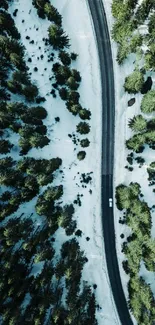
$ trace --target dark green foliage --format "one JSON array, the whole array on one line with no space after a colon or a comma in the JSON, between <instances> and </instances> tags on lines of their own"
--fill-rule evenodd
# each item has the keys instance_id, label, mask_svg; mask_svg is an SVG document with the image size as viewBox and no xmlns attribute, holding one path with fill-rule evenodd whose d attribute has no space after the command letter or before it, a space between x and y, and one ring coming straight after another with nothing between
<instances>
[{"instance_id":1,"label":"dark green foliage","mask_svg":"<svg viewBox=\"0 0 155 325\"><path fill-rule=\"evenodd\" d=\"M55 50L67 48L70 46L69 43L69 39L68 37L61 27L55 24L51 24L48 29L49 35L49 42L53 47Z\"/></svg>"},{"instance_id":2,"label":"dark green foliage","mask_svg":"<svg viewBox=\"0 0 155 325\"><path fill-rule=\"evenodd\" d=\"M86 119L90 120L91 114L91 112L87 109L83 108L85 109L81 109L79 112L79 115L81 119L86 120Z\"/></svg>"},{"instance_id":3,"label":"dark green foliage","mask_svg":"<svg viewBox=\"0 0 155 325\"><path fill-rule=\"evenodd\" d=\"M45 14L44 6L47 4L50 4L49 0L32 0L32 3L37 10L37 13L40 18L45 19L46 15Z\"/></svg>"},{"instance_id":4,"label":"dark green foliage","mask_svg":"<svg viewBox=\"0 0 155 325\"><path fill-rule=\"evenodd\" d=\"M79 82L78 84L73 76L72 76L68 78L67 82L67 86L72 90L77 90L79 86Z\"/></svg>"},{"instance_id":5,"label":"dark green foliage","mask_svg":"<svg viewBox=\"0 0 155 325\"><path fill-rule=\"evenodd\" d=\"M84 122L80 122L77 126L77 132L79 132L81 134L85 134L89 133L90 129L90 127L88 123Z\"/></svg>"},{"instance_id":6,"label":"dark green foliage","mask_svg":"<svg viewBox=\"0 0 155 325\"><path fill-rule=\"evenodd\" d=\"M60 51L59 54L59 59L61 60L62 64L66 65L70 65L71 64L71 60L70 55L68 52L64 51Z\"/></svg>"},{"instance_id":7,"label":"dark green foliage","mask_svg":"<svg viewBox=\"0 0 155 325\"><path fill-rule=\"evenodd\" d=\"M68 109L73 115L77 115L79 113L80 109L82 109L81 105L79 104L74 104L70 102L67 102L66 105Z\"/></svg>"},{"instance_id":8,"label":"dark green foliage","mask_svg":"<svg viewBox=\"0 0 155 325\"><path fill-rule=\"evenodd\" d=\"M57 200L62 196L63 192L63 187L61 184L60 186L52 187L48 187L43 194L39 196L37 201L36 208L36 212L40 215L44 215L48 217L50 217L50 214L51 216L53 211L54 213L54 201Z\"/></svg>"},{"instance_id":9,"label":"dark green foliage","mask_svg":"<svg viewBox=\"0 0 155 325\"><path fill-rule=\"evenodd\" d=\"M14 22L10 14L2 10L0 10L0 34L1 32L4 36L6 35L10 36L15 39L20 39L20 34L19 34L17 29L14 24Z\"/></svg>"},{"instance_id":10,"label":"dark green foliage","mask_svg":"<svg viewBox=\"0 0 155 325\"><path fill-rule=\"evenodd\" d=\"M50 3L46 3L44 6L44 12L47 18L51 21L60 26L61 26L62 22L62 17L59 13L57 9L51 4Z\"/></svg>"},{"instance_id":11,"label":"dark green foliage","mask_svg":"<svg viewBox=\"0 0 155 325\"><path fill-rule=\"evenodd\" d=\"M80 142L80 145L83 147L88 147L90 143L90 142L86 137L84 140L83 138Z\"/></svg>"},{"instance_id":12,"label":"dark green foliage","mask_svg":"<svg viewBox=\"0 0 155 325\"><path fill-rule=\"evenodd\" d=\"M77 157L79 160L83 160L86 156L86 152L84 151L80 151L77 153Z\"/></svg>"},{"instance_id":13,"label":"dark green foliage","mask_svg":"<svg viewBox=\"0 0 155 325\"><path fill-rule=\"evenodd\" d=\"M13 144L12 144L7 140L2 140L1 138L0 143L0 154L5 154L9 152L10 152L10 151L13 146Z\"/></svg>"},{"instance_id":14,"label":"dark green foliage","mask_svg":"<svg viewBox=\"0 0 155 325\"><path fill-rule=\"evenodd\" d=\"M59 89L59 94L61 99L66 101L68 97L68 92L67 88L63 87Z\"/></svg>"},{"instance_id":15,"label":"dark green foliage","mask_svg":"<svg viewBox=\"0 0 155 325\"><path fill-rule=\"evenodd\" d=\"M76 60L78 56L78 54L73 52L71 54L71 60Z\"/></svg>"},{"instance_id":16,"label":"dark green foliage","mask_svg":"<svg viewBox=\"0 0 155 325\"><path fill-rule=\"evenodd\" d=\"M8 5L7 0L1 0L0 4L0 8L2 8L6 10L8 9Z\"/></svg>"},{"instance_id":17,"label":"dark green foliage","mask_svg":"<svg viewBox=\"0 0 155 325\"><path fill-rule=\"evenodd\" d=\"M35 100L38 95L38 89L36 85L28 85L27 87L26 85L22 91L23 95L25 96L27 101L31 102Z\"/></svg>"}]
</instances>

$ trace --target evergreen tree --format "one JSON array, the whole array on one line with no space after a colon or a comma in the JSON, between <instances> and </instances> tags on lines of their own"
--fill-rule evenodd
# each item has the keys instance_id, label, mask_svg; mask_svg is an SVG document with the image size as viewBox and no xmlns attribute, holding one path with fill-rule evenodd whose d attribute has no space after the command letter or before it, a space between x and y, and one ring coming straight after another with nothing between
<instances>
[{"instance_id":1,"label":"evergreen tree","mask_svg":"<svg viewBox=\"0 0 155 325\"><path fill-rule=\"evenodd\" d=\"M131 119L129 121L129 126L132 130L136 132L140 132L146 130L147 126L147 122L143 116L142 115L138 115L136 116L135 116Z\"/></svg>"},{"instance_id":2,"label":"evergreen tree","mask_svg":"<svg viewBox=\"0 0 155 325\"><path fill-rule=\"evenodd\" d=\"M77 132L79 132L81 134L85 134L89 133L90 129L90 127L88 123L84 122L80 122L77 126L76 130L77 128Z\"/></svg>"},{"instance_id":3,"label":"evergreen tree","mask_svg":"<svg viewBox=\"0 0 155 325\"><path fill-rule=\"evenodd\" d=\"M13 146L14 145L10 143L10 141L2 139L1 141L0 139L0 153L3 154L9 153Z\"/></svg>"},{"instance_id":4,"label":"evergreen tree","mask_svg":"<svg viewBox=\"0 0 155 325\"><path fill-rule=\"evenodd\" d=\"M57 9L52 5L50 3L46 3L44 7L44 11L48 19L58 25L61 26L62 22L62 17L59 13Z\"/></svg>"},{"instance_id":5,"label":"evergreen tree","mask_svg":"<svg viewBox=\"0 0 155 325\"><path fill-rule=\"evenodd\" d=\"M142 87L144 83L144 78L143 73L136 69L134 72L127 77L125 79L124 87L125 91L127 91L129 93L136 93L140 91L141 91Z\"/></svg>"},{"instance_id":6,"label":"evergreen tree","mask_svg":"<svg viewBox=\"0 0 155 325\"><path fill-rule=\"evenodd\" d=\"M67 35L65 33L61 27L55 24L51 24L48 29L49 35L49 42L53 47L53 48L57 50L60 49L64 49L66 46L68 49L69 45L69 39Z\"/></svg>"},{"instance_id":7,"label":"evergreen tree","mask_svg":"<svg viewBox=\"0 0 155 325\"><path fill-rule=\"evenodd\" d=\"M141 104L141 109L143 113L153 113L151 112L155 111L155 90L150 90L148 93L143 96Z\"/></svg>"}]
</instances>

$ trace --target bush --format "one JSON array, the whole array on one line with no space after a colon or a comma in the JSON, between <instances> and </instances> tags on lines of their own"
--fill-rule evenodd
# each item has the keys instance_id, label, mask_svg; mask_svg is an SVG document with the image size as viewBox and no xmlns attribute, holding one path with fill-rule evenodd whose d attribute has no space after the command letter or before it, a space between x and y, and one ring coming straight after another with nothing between
<instances>
[{"instance_id":1,"label":"bush","mask_svg":"<svg viewBox=\"0 0 155 325\"><path fill-rule=\"evenodd\" d=\"M85 151L81 151L77 153L77 157L79 160L83 160L86 156L86 152Z\"/></svg>"},{"instance_id":2,"label":"bush","mask_svg":"<svg viewBox=\"0 0 155 325\"><path fill-rule=\"evenodd\" d=\"M83 147L88 147L90 143L90 142L86 137L84 140L83 138L80 142L80 145Z\"/></svg>"}]
</instances>

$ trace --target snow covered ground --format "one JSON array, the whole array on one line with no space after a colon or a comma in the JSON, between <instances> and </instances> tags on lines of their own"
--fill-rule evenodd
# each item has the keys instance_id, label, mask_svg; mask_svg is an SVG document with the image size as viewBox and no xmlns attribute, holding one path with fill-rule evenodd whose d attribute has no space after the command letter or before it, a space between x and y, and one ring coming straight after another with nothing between
<instances>
[{"instance_id":1,"label":"snow covered ground","mask_svg":"<svg viewBox=\"0 0 155 325\"><path fill-rule=\"evenodd\" d=\"M78 223L78 228L82 230L83 234L79 241L82 249L84 250L89 261L84 268L83 275L83 280L87 281L91 284L97 284L96 294L97 302L101 308L97 312L98 325L111 325L120 324L112 297L106 266L103 239L102 235L101 214L100 183L101 159L101 88L97 50L92 26L87 5L85 0L52 0L52 4L57 7L60 12L63 16L63 25L71 40L71 50L77 52L79 55L77 62L71 65L81 71L82 81L80 87L81 102L82 106L90 109L92 113L92 117L90 123L91 127L91 131L88 137L91 143L86 150L86 158L82 161L78 161L76 155L81 148L74 145L68 134L76 133L76 126L80 120L79 117L75 117L66 109L63 101L58 98L54 99L50 93L52 89L50 78L52 66L51 62L48 62L48 56L51 52L50 48L46 46L42 39L47 37L47 29L50 23L46 20L38 19L37 15L31 0L14 0L10 7L11 12L18 8L17 16L15 19L17 27L21 35L21 39L26 49L26 60L31 57L33 63L27 62L30 70L32 79L37 85L40 91L40 95L45 97L46 101L43 105L48 112L48 116L45 122L48 128L48 136L51 140L50 144L42 149L33 149L29 152L29 156L35 156L35 158L45 158L60 157L63 161L62 167L63 173L57 172L57 176L54 181L54 185L63 184L64 188L63 203L71 203L77 198L77 194L83 195L81 198L82 206L76 208L75 216ZM81 173L88 173L93 171L91 183L83 189L80 179ZM34 201L22 205L19 210L19 213L26 212L34 212ZM64 232L59 230L59 235L56 239L56 245L64 241ZM60 122L55 123L55 117L60 116ZM83 136L75 134L80 140ZM85 240L87 236L91 239L89 241ZM34 71L34 67L38 68L37 72ZM27 35L31 39L26 39ZM30 43L34 39L34 44ZM43 60L39 57L43 55ZM92 189L92 194L88 191Z\"/></svg>"},{"instance_id":2,"label":"snow covered ground","mask_svg":"<svg viewBox=\"0 0 155 325\"><path fill-rule=\"evenodd\" d=\"M148 118L148 117L141 113L140 106L142 94L130 95L124 92L123 86L125 77L129 75L134 69L135 55L131 54L121 67L116 63L117 47L116 43L111 39L112 51L114 67L115 89L115 138L115 149L114 156L115 154L114 169L114 188L121 183L128 185L131 182L136 182L140 183L142 192L144 195L144 199L150 207L154 204L154 194L152 191L153 187L148 187L148 182L147 165L154 161L154 151L147 146L142 154L140 154L145 160L145 165L141 169L137 163L133 165L134 169L132 172L123 167L128 164L126 158L129 152L125 146L125 141L134 134L128 126L128 122L134 115L141 114ZM122 262L125 258L124 254L121 251L122 244L130 234L130 229L125 225L119 224L119 219L123 213L118 210L115 205L114 213L115 217L115 226L116 240L117 254L123 287L127 300L129 296L128 293L127 285L129 278L124 271L122 267ZM114 20L112 16L111 9L112 0L103 0L104 5L108 22L109 30L111 30ZM140 271L147 283L153 283L154 279L152 272L148 272L142 263ZM155 212L152 212L152 236L155 237ZM128 108L128 100L133 97L135 97L136 101L134 105ZM152 89L155 89L155 84L154 73L150 72L147 76L151 76L153 82ZM151 285L152 290L155 296L155 290L153 285ZM120 236L123 232L125 236L122 240ZM137 324L136 320L132 317L134 324ZM153 114L149 116L150 117L155 116Z\"/></svg>"}]
</instances>

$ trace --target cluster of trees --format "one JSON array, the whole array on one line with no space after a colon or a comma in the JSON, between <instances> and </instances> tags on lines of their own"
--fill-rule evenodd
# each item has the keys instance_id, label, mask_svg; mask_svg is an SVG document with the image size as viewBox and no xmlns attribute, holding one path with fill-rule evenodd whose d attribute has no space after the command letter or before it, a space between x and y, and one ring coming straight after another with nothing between
<instances>
[{"instance_id":1,"label":"cluster of trees","mask_svg":"<svg viewBox=\"0 0 155 325\"><path fill-rule=\"evenodd\" d=\"M68 35L64 31L62 27L62 17L55 8L51 5L49 1L41 0L34 0L33 4L37 10L38 14L41 18L47 17L53 23L48 27L49 44L53 46L54 49L58 51L58 55L59 61L53 64L52 70L54 74L55 82L53 83L54 91L55 92L56 88L59 93L60 98L66 102L66 106L69 111L74 115L78 115L83 120L90 120L91 114L90 110L83 108L79 102L80 98L79 92L77 91L80 85L81 77L79 71L70 67L72 60L76 60L77 54L72 52L71 54L66 50L70 47L69 39ZM86 132L79 132L82 133L88 133L91 126L84 124ZM47 11L51 13L47 15ZM89 144L87 141L87 147ZM79 127L77 125L77 130ZM52 17L56 17L55 19Z\"/></svg>"},{"instance_id":2,"label":"cluster of trees","mask_svg":"<svg viewBox=\"0 0 155 325\"><path fill-rule=\"evenodd\" d=\"M155 5L153 0L143 0L139 5L137 0L113 0L112 7L112 13L115 19L112 31L112 36L114 40L118 43L118 47L117 60L119 64L122 64L129 54L132 53L142 54L141 45L145 42L149 47L144 56L145 62L145 67L148 69L155 67L154 52L154 45L153 47L154 42L152 38L151 32L153 31L154 27L154 21L153 17L154 13ZM149 29L150 34L145 37L140 34L138 30L139 26L144 23L147 18L150 18Z\"/></svg>"},{"instance_id":3,"label":"cluster of trees","mask_svg":"<svg viewBox=\"0 0 155 325\"><path fill-rule=\"evenodd\" d=\"M135 116L131 119L129 121L129 127L135 132L136 132L130 139L126 141L126 145L129 150L132 150L136 152L142 152L144 148L145 143L149 145L150 147L154 149L155 145L155 119L146 120L140 113L139 115ZM141 104L141 111L144 113L151 113L155 111L155 103L154 99L155 95L155 91L154 90L150 90L143 96Z\"/></svg>"},{"instance_id":4,"label":"cluster of trees","mask_svg":"<svg viewBox=\"0 0 155 325\"><path fill-rule=\"evenodd\" d=\"M11 156L0 159L0 185L4 185L9 188L0 196L0 216L2 220L7 216L16 211L22 202L28 202L38 194L40 186L47 185L53 181L53 172L59 168L62 162L60 158L54 158L49 160L43 159L36 159L28 157L18 161L18 162L14 161Z\"/></svg>"},{"instance_id":5,"label":"cluster of trees","mask_svg":"<svg viewBox=\"0 0 155 325\"><path fill-rule=\"evenodd\" d=\"M0 244L1 248L0 257L1 274L0 285L1 302L0 311L2 319L4 325L21 324L21 323L28 324L30 323L42 325L45 321L49 324L53 323L59 325L80 324L85 325L86 323L96 325L95 314L96 303L94 294L90 286L85 283L81 286L81 280L82 270L87 260L78 243L75 239L68 240L63 244L59 255L56 255L53 243L49 236L49 228L47 225L41 229L36 228L32 218L27 216L26 218L12 218L4 225L0 227ZM33 269L38 262L43 262L43 267L37 275L34 274ZM64 304L62 297L65 293L66 301ZM25 308L23 302L27 299ZM15 244L17 248L14 250Z\"/></svg>"},{"instance_id":6,"label":"cluster of trees","mask_svg":"<svg viewBox=\"0 0 155 325\"><path fill-rule=\"evenodd\" d=\"M21 149L21 154L26 154L30 149L34 147L38 148L39 147L41 148L48 144L50 140L46 137L47 129L42 120L46 118L47 114L46 109L41 106L35 106L29 107L21 102L11 102L1 101L0 106L0 127L2 131L7 128L9 128L20 135L19 142L19 146ZM9 152L10 150L8 143L1 139L0 152L1 153Z\"/></svg>"},{"instance_id":7,"label":"cluster of trees","mask_svg":"<svg viewBox=\"0 0 155 325\"><path fill-rule=\"evenodd\" d=\"M91 114L90 110L83 108L79 102L80 98L80 93L76 90L79 88L81 79L80 72L75 69L71 69L69 66L71 62L69 63L70 56L69 55L66 51L60 51L59 56L62 63L58 62L54 63L52 69L54 73L55 79L55 84L59 92L61 99L65 101L67 109L74 115L76 116L78 114L81 119L84 120L90 120Z\"/></svg>"},{"instance_id":8,"label":"cluster of trees","mask_svg":"<svg viewBox=\"0 0 155 325\"><path fill-rule=\"evenodd\" d=\"M66 325L83 325L87 324L98 325L95 318L96 306L95 294L92 287L81 281L83 266L88 261L74 236L77 225L74 215L74 208L72 204L63 206L60 200L63 194L63 185L51 186L52 181L56 176L55 172L62 163L61 158L43 159L37 159L27 156L17 161L13 160L11 156L4 156L0 161L0 184L2 188L0 199L0 216L1 220L0 227L0 266L1 270L0 287L1 302L0 307L0 317L4 325L32 324L37 325L47 324ZM0 59L0 75L1 79L0 96L0 153L8 153L13 145L9 140L9 138L5 139L5 129L10 129L20 135L19 144L22 154L26 154L31 147L42 147L50 142L46 135L47 129L43 122L47 115L46 110L41 106L34 105L38 102L38 88L31 83L24 60L24 48L19 41L20 36L10 15L6 12L9 0L1 0L0 21L1 32L0 39L1 54ZM48 1L40 0L33 0L39 14L43 19L45 16L61 29L61 17L57 11ZM78 72L72 69L70 75L65 81L70 89L68 100L71 104L75 100L78 106L78 96L76 91L80 76ZM31 200L37 196L35 203L35 215L18 214L20 204ZM67 239L56 254L54 242L57 238L56 231L61 227L68 237L72 235L72 239ZM59 52L59 58L63 65L70 65L71 61L76 59L76 53ZM79 132L85 134L89 132L89 126L85 123L79 126ZM15 102L11 101L11 93L21 95L21 101ZM89 117L90 113L80 107L80 115ZM89 139L84 139L80 144L84 147L89 145ZM30 106L24 104L25 100L31 102ZM42 186L46 186L44 190L40 192ZM36 264L39 270L36 274ZM41 261L43 266L38 265Z\"/></svg>"},{"instance_id":9,"label":"cluster of trees","mask_svg":"<svg viewBox=\"0 0 155 325\"><path fill-rule=\"evenodd\" d=\"M146 284L142 278L138 276L140 268L141 262L143 261L147 270L155 272L155 240L151 236L151 217L150 210L146 202L140 199L142 195L140 185L137 183L130 183L128 187L122 184L116 188L116 203L119 210L125 210L125 215L124 220L127 225L131 228L132 232L131 236L128 237L126 242L123 243L123 251L126 256L126 260L122 263L125 270L130 276L129 285L128 283L130 299L129 305L138 323L145 325L149 324L153 325L154 321L155 307L155 300L152 292L149 285Z\"/></svg>"}]
</instances>

